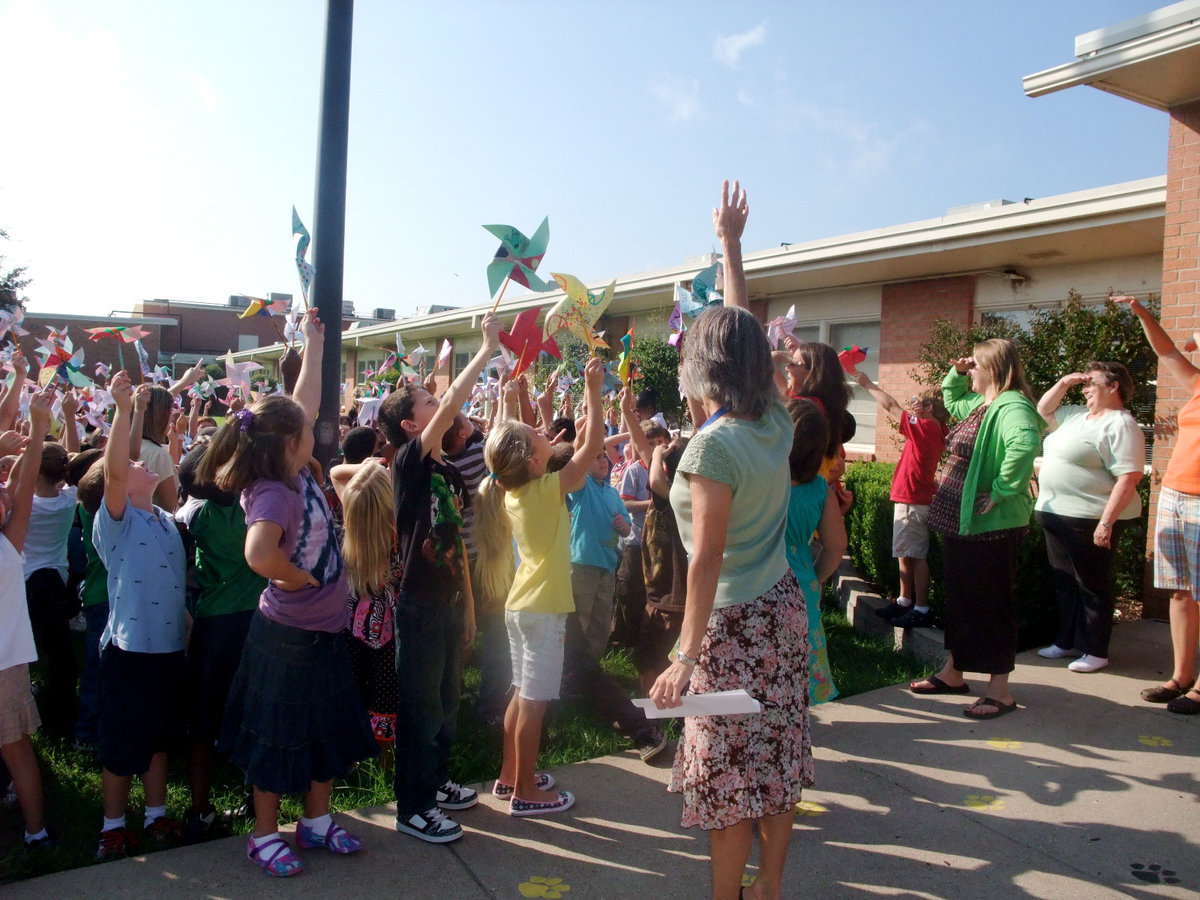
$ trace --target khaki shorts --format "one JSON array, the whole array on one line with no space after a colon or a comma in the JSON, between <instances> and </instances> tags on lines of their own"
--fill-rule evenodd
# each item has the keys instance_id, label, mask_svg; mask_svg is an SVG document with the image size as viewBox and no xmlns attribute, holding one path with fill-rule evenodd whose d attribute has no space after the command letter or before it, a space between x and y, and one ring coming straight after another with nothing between
<instances>
[{"instance_id":1,"label":"khaki shorts","mask_svg":"<svg viewBox=\"0 0 1200 900\"><path fill-rule=\"evenodd\" d=\"M36 732L40 724L40 718L32 691L28 664L20 664L0 671L0 746L10 744Z\"/></svg>"},{"instance_id":2,"label":"khaki shorts","mask_svg":"<svg viewBox=\"0 0 1200 900\"><path fill-rule=\"evenodd\" d=\"M892 556L896 558L909 558L924 559L928 557L929 541L928 521L930 506L926 505L896 503L894 511Z\"/></svg>"}]
</instances>

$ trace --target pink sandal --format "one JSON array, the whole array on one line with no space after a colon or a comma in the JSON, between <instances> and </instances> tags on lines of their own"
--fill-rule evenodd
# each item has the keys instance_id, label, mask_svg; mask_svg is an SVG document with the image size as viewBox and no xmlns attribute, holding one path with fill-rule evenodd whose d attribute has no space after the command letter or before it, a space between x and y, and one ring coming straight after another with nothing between
<instances>
[{"instance_id":1,"label":"pink sandal","mask_svg":"<svg viewBox=\"0 0 1200 900\"><path fill-rule=\"evenodd\" d=\"M344 829L336 823L332 823L325 834L321 834L305 825L302 821L297 828L297 843L300 848L307 849L323 847L337 854L351 854L360 850L362 846L362 839Z\"/></svg>"},{"instance_id":2,"label":"pink sandal","mask_svg":"<svg viewBox=\"0 0 1200 900\"><path fill-rule=\"evenodd\" d=\"M275 877L288 877L303 871L305 865L281 837L277 834L273 839L262 845L256 845L253 836L248 836L246 857L261 867L266 874Z\"/></svg>"}]
</instances>

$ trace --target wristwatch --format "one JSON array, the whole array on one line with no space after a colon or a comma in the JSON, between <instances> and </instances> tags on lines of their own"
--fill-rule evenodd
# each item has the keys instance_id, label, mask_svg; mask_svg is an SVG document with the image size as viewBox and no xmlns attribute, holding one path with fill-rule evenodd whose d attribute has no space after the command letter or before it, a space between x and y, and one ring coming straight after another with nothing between
<instances>
[{"instance_id":1,"label":"wristwatch","mask_svg":"<svg viewBox=\"0 0 1200 900\"><path fill-rule=\"evenodd\" d=\"M697 664L698 660L687 656L680 650L676 650L674 656L676 661L686 665L693 666Z\"/></svg>"}]
</instances>

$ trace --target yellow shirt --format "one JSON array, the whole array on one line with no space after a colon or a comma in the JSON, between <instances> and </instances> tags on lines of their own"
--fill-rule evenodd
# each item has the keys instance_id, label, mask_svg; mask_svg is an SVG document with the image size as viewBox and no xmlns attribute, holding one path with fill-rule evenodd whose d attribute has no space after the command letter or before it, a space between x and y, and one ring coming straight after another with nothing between
<instances>
[{"instance_id":1,"label":"yellow shirt","mask_svg":"<svg viewBox=\"0 0 1200 900\"><path fill-rule=\"evenodd\" d=\"M561 492L559 472L548 474L519 488L506 492L505 505L521 560L505 605L507 610L554 614L569 614L575 610L570 573L570 518Z\"/></svg>"}]
</instances>

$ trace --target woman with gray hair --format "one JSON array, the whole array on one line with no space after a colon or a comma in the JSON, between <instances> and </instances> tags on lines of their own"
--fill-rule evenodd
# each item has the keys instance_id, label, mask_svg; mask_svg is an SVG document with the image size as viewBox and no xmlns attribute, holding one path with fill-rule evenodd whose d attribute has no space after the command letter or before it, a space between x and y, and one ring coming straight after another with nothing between
<instances>
[{"instance_id":1,"label":"woman with gray hair","mask_svg":"<svg viewBox=\"0 0 1200 900\"><path fill-rule=\"evenodd\" d=\"M1044 531L1060 612L1060 627L1054 643L1038 651L1040 656L1050 659L1078 656L1067 668L1080 673L1094 672L1107 667L1115 599L1112 569L1120 536L1127 524L1142 513L1137 489L1145 464L1145 437L1126 405L1133 394L1133 379L1122 363L1092 361L1082 371L1065 375L1040 398L1037 409L1051 432L1045 439L1035 514ZM1082 385L1086 405L1060 405L1066 392L1074 385Z\"/></svg>"},{"instance_id":2,"label":"woman with gray hair","mask_svg":"<svg viewBox=\"0 0 1200 900\"><path fill-rule=\"evenodd\" d=\"M762 846L758 878L744 893L754 900L779 899L795 807L803 788L814 784L808 712L808 644L805 599L786 558L785 531L790 485L788 461L793 433L791 418L775 386L771 350L762 326L747 309L740 240L748 210L744 192L726 182L713 220L725 253L725 307L706 310L689 332L679 379L691 402L700 402L706 417L679 462L670 497L689 560L686 609L677 654L649 692L659 709L676 707L687 688L698 694L741 688L764 703L761 714L686 718L669 790L684 793L683 826L710 829L714 900L740 897L742 876L756 830Z\"/></svg>"}]
</instances>

